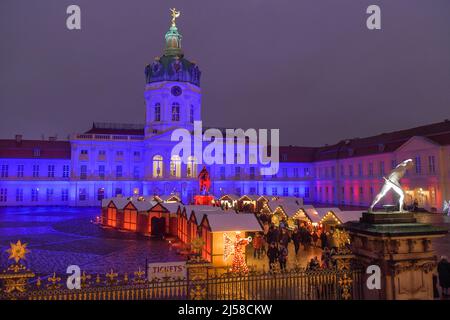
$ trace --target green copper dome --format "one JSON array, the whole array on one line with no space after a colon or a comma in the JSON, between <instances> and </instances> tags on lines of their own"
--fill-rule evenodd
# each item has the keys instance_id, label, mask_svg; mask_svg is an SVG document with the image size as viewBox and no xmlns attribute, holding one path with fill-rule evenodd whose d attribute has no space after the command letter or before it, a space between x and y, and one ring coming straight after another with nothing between
<instances>
[{"instance_id":1,"label":"green copper dome","mask_svg":"<svg viewBox=\"0 0 450 320\"><path fill-rule=\"evenodd\" d=\"M172 19L172 24L165 36L166 45L162 56L157 58L150 64L145 67L146 83L150 83L164 81L173 81L188 82L200 87L200 80L201 72L196 64L184 58L183 52L181 48L181 43L182 35L179 33L175 23L175 18Z\"/></svg>"}]
</instances>

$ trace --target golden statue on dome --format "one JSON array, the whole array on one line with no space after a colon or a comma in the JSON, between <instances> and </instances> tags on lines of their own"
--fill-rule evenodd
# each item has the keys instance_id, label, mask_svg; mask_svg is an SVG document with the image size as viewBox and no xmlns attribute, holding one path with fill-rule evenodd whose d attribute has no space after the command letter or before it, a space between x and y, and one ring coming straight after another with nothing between
<instances>
[{"instance_id":1,"label":"golden statue on dome","mask_svg":"<svg viewBox=\"0 0 450 320\"><path fill-rule=\"evenodd\" d=\"M172 21L172 27L176 27L176 19L181 16L181 12L176 10L176 8L171 8L170 11L171 11Z\"/></svg>"}]
</instances>

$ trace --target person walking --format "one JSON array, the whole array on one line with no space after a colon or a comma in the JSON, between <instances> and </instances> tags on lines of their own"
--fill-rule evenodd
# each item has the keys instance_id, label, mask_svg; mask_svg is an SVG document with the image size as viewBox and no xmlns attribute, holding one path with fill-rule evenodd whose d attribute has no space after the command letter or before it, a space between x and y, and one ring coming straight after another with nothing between
<instances>
[{"instance_id":1,"label":"person walking","mask_svg":"<svg viewBox=\"0 0 450 320\"><path fill-rule=\"evenodd\" d=\"M280 269L283 271L287 270L286 269L287 260L288 252L287 247L283 245L280 245L279 253L278 260L279 258Z\"/></svg>"},{"instance_id":2,"label":"person walking","mask_svg":"<svg viewBox=\"0 0 450 320\"><path fill-rule=\"evenodd\" d=\"M321 234L320 235L321 247L323 251L326 248L328 248L327 233L326 234L325 230L322 230Z\"/></svg>"},{"instance_id":3,"label":"person walking","mask_svg":"<svg viewBox=\"0 0 450 320\"><path fill-rule=\"evenodd\" d=\"M319 246L318 245L319 236L318 235L316 230L314 230L312 236L312 240L315 247Z\"/></svg>"},{"instance_id":4,"label":"person walking","mask_svg":"<svg viewBox=\"0 0 450 320\"><path fill-rule=\"evenodd\" d=\"M286 230L287 229L283 229L285 228L281 229L280 237L279 242L281 246L283 246L287 248L288 244L290 241L290 237Z\"/></svg>"},{"instance_id":5,"label":"person walking","mask_svg":"<svg viewBox=\"0 0 450 320\"><path fill-rule=\"evenodd\" d=\"M448 297L449 295L448 288L449 290L450 284L450 264L446 256L441 256L441 258L437 266L438 275L439 279L439 284L441 288L443 296Z\"/></svg>"},{"instance_id":6,"label":"person walking","mask_svg":"<svg viewBox=\"0 0 450 320\"><path fill-rule=\"evenodd\" d=\"M267 251L267 255L269 259L269 269L272 270L277 260L279 255L279 251L275 244L275 242L271 242L269 247Z\"/></svg>"},{"instance_id":7,"label":"person walking","mask_svg":"<svg viewBox=\"0 0 450 320\"><path fill-rule=\"evenodd\" d=\"M263 237L259 234L261 233L256 233L256 234L252 242L254 251L254 253L253 255L255 259L260 259L261 257L262 238Z\"/></svg>"}]
</instances>

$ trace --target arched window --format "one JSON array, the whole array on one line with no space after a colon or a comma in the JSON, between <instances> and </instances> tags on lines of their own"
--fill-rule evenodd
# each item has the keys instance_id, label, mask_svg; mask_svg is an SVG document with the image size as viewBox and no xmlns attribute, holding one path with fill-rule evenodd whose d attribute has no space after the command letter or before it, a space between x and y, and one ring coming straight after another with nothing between
<instances>
[{"instance_id":1,"label":"arched window","mask_svg":"<svg viewBox=\"0 0 450 320\"><path fill-rule=\"evenodd\" d=\"M180 107L179 103L175 102L172 105L172 121L180 121Z\"/></svg>"},{"instance_id":2,"label":"arched window","mask_svg":"<svg viewBox=\"0 0 450 320\"><path fill-rule=\"evenodd\" d=\"M155 155L153 158L153 177L156 178L161 178L163 175L163 157L160 155Z\"/></svg>"},{"instance_id":3,"label":"arched window","mask_svg":"<svg viewBox=\"0 0 450 320\"><path fill-rule=\"evenodd\" d=\"M197 165L195 157L191 156L188 157L187 168L187 177L190 177L195 178L197 175Z\"/></svg>"},{"instance_id":4,"label":"arched window","mask_svg":"<svg viewBox=\"0 0 450 320\"><path fill-rule=\"evenodd\" d=\"M179 156L178 155L174 155L171 157L170 166L170 176L180 178L181 174L181 160Z\"/></svg>"},{"instance_id":5,"label":"arched window","mask_svg":"<svg viewBox=\"0 0 450 320\"><path fill-rule=\"evenodd\" d=\"M161 107L160 103L155 103L154 110L154 121L161 121Z\"/></svg>"}]
</instances>

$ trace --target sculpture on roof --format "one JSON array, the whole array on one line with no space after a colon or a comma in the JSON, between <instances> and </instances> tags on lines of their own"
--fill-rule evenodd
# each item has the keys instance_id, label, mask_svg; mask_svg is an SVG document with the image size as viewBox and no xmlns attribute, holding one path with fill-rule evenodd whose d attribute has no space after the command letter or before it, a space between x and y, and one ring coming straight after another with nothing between
<instances>
[{"instance_id":1,"label":"sculpture on roof","mask_svg":"<svg viewBox=\"0 0 450 320\"><path fill-rule=\"evenodd\" d=\"M372 212L374 207L387 193L391 189L399 195L399 211L404 212L403 208L405 195L403 190L400 184L400 180L405 174L407 169L410 168L413 163L413 159L407 159L402 162L395 167L390 173L388 177L383 177L385 182L381 190L377 195L371 205L369 211Z\"/></svg>"}]
</instances>

